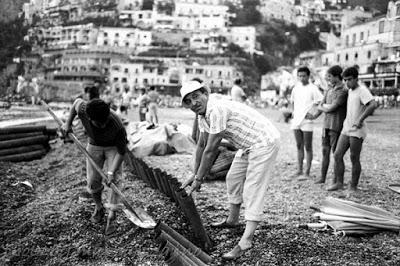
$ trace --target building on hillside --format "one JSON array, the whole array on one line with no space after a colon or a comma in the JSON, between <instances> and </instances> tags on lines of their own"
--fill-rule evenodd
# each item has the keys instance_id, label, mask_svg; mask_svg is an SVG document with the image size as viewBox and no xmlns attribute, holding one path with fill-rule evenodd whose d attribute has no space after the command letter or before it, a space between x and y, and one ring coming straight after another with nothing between
<instances>
[{"instance_id":1,"label":"building on hillside","mask_svg":"<svg viewBox=\"0 0 400 266\"><path fill-rule=\"evenodd\" d=\"M135 58L132 60L113 60L109 79L110 79L111 92L116 93L121 92L123 89L128 88L132 91L152 85L157 87L166 86L171 86L169 71L168 67L163 60L155 59Z\"/></svg>"},{"instance_id":2,"label":"building on hillside","mask_svg":"<svg viewBox=\"0 0 400 266\"><path fill-rule=\"evenodd\" d=\"M81 82L92 82L97 79L103 79L109 76L111 65L111 60L115 58L121 58L124 56L120 53L104 51L87 50L78 49L64 52L62 56L56 59L55 64L59 70L55 71L53 74L53 80L58 81L64 81L66 82L70 81Z\"/></svg>"},{"instance_id":3,"label":"building on hillside","mask_svg":"<svg viewBox=\"0 0 400 266\"><path fill-rule=\"evenodd\" d=\"M387 87L398 83L395 71L389 75L385 69L397 69L397 61L400 56L400 1L389 2L386 15L375 17L367 21L354 24L350 26L342 27L342 31L339 44L329 46L330 49L321 54L315 53L316 58L312 62L320 62L321 66L329 66L337 64L343 67L358 66L360 74L359 79L364 82L369 86ZM318 65L313 66L318 67Z\"/></svg>"},{"instance_id":4,"label":"building on hillside","mask_svg":"<svg viewBox=\"0 0 400 266\"><path fill-rule=\"evenodd\" d=\"M84 25L64 26L58 26L46 28L39 27L37 28L31 29L28 33L31 39L36 39L38 44L39 43L47 48L60 48L67 47L70 45L87 45L95 43L97 34L97 30L92 23Z\"/></svg>"},{"instance_id":5,"label":"building on hillside","mask_svg":"<svg viewBox=\"0 0 400 266\"><path fill-rule=\"evenodd\" d=\"M230 88L233 84L234 80L242 75L234 66L218 64L213 65L207 64L202 64L185 62L185 59L171 58L132 57L128 60L122 59L113 61L109 78L112 92L116 92L120 91L124 88L129 88L133 90L152 85L161 88L175 88L175 91L169 91L174 95L178 93L180 84L185 81L195 78L199 78L205 81L212 88L216 90Z\"/></svg>"},{"instance_id":6,"label":"building on hillside","mask_svg":"<svg viewBox=\"0 0 400 266\"><path fill-rule=\"evenodd\" d=\"M144 31L139 29L133 28L109 27L100 27L98 33L96 42L98 46L127 48L128 50L130 49L133 51L140 52L147 51L152 41L152 35L151 31Z\"/></svg>"},{"instance_id":7,"label":"building on hillside","mask_svg":"<svg viewBox=\"0 0 400 266\"><path fill-rule=\"evenodd\" d=\"M175 9L173 15L176 19L178 28L186 30L203 30L219 28L220 29L226 27L228 24L228 6L222 5L220 0L175 0Z\"/></svg>"},{"instance_id":8,"label":"building on hillside","mask_svg":"<svg viewBox=\"0 0 400 266\"><path fill-rule=\"evenodd\" d=\"M237 70L235 66L218 64L214 65L207 64L201 65L197 63L194 63L190 65L187 64L183 66L183 69L181 69L181 82L188 81L194 78L199 78L207 83L209 87L215 91L225 91L233 86L234 80L238 78L242 78L242 73Z\"/></svg>"},{"instance_id":9,"label":"building on hillside","mask_svg":"<svg viewBox=\"0 0 400 266\"><path fill-rule=\"evenodd\" d=\"M143 4L143 0L117 0L117 9L119 13L123 11L131 10L141 10Z\"/></svg>"},{"instance_id":10,"label":"building on hillside","mask_svg":"<svg viewBox=\"0 0 400 266\"><path fill-rule=\"evenodd\" d=\"M150 28L155 24L156 14L153 10L123 10L119 11L119 21L125 26L135 26L141 28Z\"/></svg>"},{"instance_id":11,"label":"building on hillside","mask_svg":"<svg viewBox=\"0 0 400 266\"><path fill-rule=\"evenodd\" d=\"M189 46L191 50L195 50L197 54L198 53L218 54L223 53L228 45L228 42L226 37L221 34L217 32L208 31L210 32L200 33L193 33L190 39L190 44Z\"/></svg>"},{"instance_id":12,"label":"building on hillside","mask_svg":"<svg viewBox=\"0 0 400 266\"><path fill-rule=\"evenodd\" d=\"M227 30L227 34L226 36L228 40L228 42L231 42L239 46L246 52L252 54L254 53L256 46L256 30L254 26L236 26L234 27L229 27Z\"/></svg>"},{"instance_id":13,"label":"building on hillside","mask_svg":"<svg viewBox=\"0 0 400 266\"><path fill-rule=\"evenodd\" d=\"M342 10L342 14L340 26L341 30L342 31L347 28L353 26L351 25L363 23L369 20L373 17L373 13L365 11L363 7L358 6L353 9L349 8L345 9Z\"/></svg>"},{"instance_id":14,"label":"building on hillside","mask_svg":"<svg viewBox=\"0 0 400 266\"><path fill-rule=\"evenodd\" d=\"M296 2L293 0L261 0L258 9L262 16L264 22L272 19L276 19L281 20L289 24L296 23L296 9L294 3Z\"/></svg>"},{"instance_id":15,"label":"building on hillside","mask_svg":"<svg viewBox=\"0 0 400 266\"><path fill-rule=\"evenodd\" d=\"M369 73L360 74L360 78L367 87L372 88L395 88L400 89L400 50L397 55L393 55L390 59L379 59L371 65Z\"/></svg>"}]
</instances>

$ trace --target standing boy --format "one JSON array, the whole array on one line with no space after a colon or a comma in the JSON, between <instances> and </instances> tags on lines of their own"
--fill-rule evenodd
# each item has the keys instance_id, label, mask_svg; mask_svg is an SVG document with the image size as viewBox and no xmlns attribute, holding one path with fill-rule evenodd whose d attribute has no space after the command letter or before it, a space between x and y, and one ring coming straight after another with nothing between
<instances>
[{"instance_id":1,"label":"standing boy","mask_svg":"<svg viewBox=\"0 0 400 266\"><path fill-rule=\"evenodd\" d=\"M335 162L334 166L335 178L336 183L329 187L327 191L334 191L343 188L344 171L345 169L343 158L348 149L350 149L350 157L352 165L352 178L350 184L350 191L356 191L361 171L360 155L363 142L366 136L366 125L364 121L368 116L372 114L376 107L376 103L372 95L368 89L358 84L358 70L354 67L348 67L343 73L343 79L348 89L347 110L346 117L343 125L343 129L339 138L336 150L334 154Z\"/></svg>"},{"instance_id":2,"label":"standing boy","mask_svg":"<svg viewBox=\"0 0 400 266\"><path fill-rule=\"evenodd\" d=\"M343 122L346 116L347 92L342 81L342 68L336 64L327 70L327 80L329 88L325 91L324 97L321 103L318 107L318 111L325 113L322 135L322 153L321 176L316 182L316 184L321 184L325 182L330 160L330 152L334 153L336 149L338 139L343 126Z\"/></svg>"},{"instance_id":3,"label":"standing boy","mask_svg":"<svg viewBox=\"0 0 400 266\"><path fill-rule=\"evenodd\" d=\"M297 151L298 169L295 176L303 176L303 171L304 149L306 154L306 165L305 176L302 178L309 178L313 155L312 145L313 129L313 114L310 114L313 108L317 106L319 102L324 98L317 86L309 82L310 76L310 70L306 67L300 67L297 71L297 76L299 81L294 87L291 94L291 101L293 105L293 116L291 129L293 129L295 138Z\"/></svg>"}]
</instances>

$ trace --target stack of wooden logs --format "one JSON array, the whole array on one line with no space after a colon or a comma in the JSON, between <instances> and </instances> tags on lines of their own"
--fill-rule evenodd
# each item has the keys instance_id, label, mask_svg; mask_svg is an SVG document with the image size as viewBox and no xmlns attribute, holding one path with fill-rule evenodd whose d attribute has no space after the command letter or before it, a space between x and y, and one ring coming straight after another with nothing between
<instances>
[{"instance_id":1,"label":"stack of wooden logs","mask_svg":"<svg viewBox=\"0 0 400 266\"><path fill-rule=\"evenodd\" d=\"M28 161L39 159L47 153L50 147L49 144L49 140L55 138L57 134L55 129L50 129L45 126L20 126L14 127L0 128L0 161L9 161L13 162Z\"/></svg>"}]
</instances>

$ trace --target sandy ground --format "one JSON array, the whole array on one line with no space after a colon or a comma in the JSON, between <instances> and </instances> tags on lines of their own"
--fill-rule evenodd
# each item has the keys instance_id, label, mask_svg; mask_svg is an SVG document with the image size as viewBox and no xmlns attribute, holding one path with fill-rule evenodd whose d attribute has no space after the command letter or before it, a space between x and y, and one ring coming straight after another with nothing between
<instances>
[{"instance_id":1,"label":"sandy ground","mask_svg":"<svg viewBox=\"0 0 400 266\"><path fill-rule=\"evenodd\" d=\"M400 265L400 240L397 233L386 232L366 237L340 237L327 232L319 232L297 228L298 224L314 221L310 205L317 205L327 196L343 198L365 204L375 205L400 216L399 204L400 195L387 189L388 184L399 183L400 110L378 110L368 120L370 133L365 141L361 160L363 167L359 192L351 195L346 190L327 193L325 185L314 185L314 180L298 181L282 181L296 171L296 155L294 139L288 125L279 120L279 111L269 109L259 110L275 123L282 135L282 142L264 208L265 217L256 234L254 247L238 260L228 265ZM90 203L78 201L78 193L83 190L84 182L79 176L80 154L71 144L65 145L60 141L52 145L52 149L43 159L25 163L0 163L0 167L3 177L0 182L3 192L0 197L1 216L0 247L0 264L17 265L165 265L154 240L154 232L138 229L122 216L118 217L119 228L115 235L108 237L103 236L104 225L93 225L88 221L93 207ZM211 228L209 224L224 217L228 213L224 181L207 182L200 192L194 194L195 201L207 231L215 243L215 248L210 254L213 258L213 265L224 265L219 256L232 248L240 238L243 228L232 230ZM124 194L135 204L142 206L157 220L161 220L195 242L189 226L179 209L162 194L153 190L135 177L135 173L126 170ZM190 164L191 156L175 154L167 156L151 156L145 159L150 165L160 167L183 181L190 175ZM161 109L160 122L180 122L191 126L194 115L189 110L175 109ZM314 179L318 176L321 157L321 118L316 123L314 139L314 162L311 173ZM34 186L33 190L23 185L12 186L15 182L29 180ZM346 155L346 165L345 182L349 181L349 155ZM129 116L132 120L137 118L137 113L134 109Z\"/></svg>"}]
</instances>

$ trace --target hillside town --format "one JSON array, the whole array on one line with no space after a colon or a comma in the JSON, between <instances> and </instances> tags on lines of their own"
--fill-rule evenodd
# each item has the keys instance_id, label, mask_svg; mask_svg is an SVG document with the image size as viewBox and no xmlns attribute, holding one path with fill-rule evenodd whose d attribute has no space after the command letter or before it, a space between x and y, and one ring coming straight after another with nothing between
<instances>
[{"instance_id":1,"label":"hillside town","mask_svg":"<svg viewBox=\"0 0 400 266\"><path fill-rule=\"evenodd\" d=\"M68 100L65 95L76 95L88 84L100 79L112 94L120 94L126 87L135 95L141 87L155 86L164 94L177 95L178 84L196 77L206 80L213 91L227 93L235 79L248 75L241 68L242 63L232 51L231 46L236 46L250 57L264 54L259 41L260 30L254 25L232 25L232 20L237 14L230 11L241 8L241 1L200 0L174 0L140 1L136 0L84 1L56 1L33 0L23 5L23 17L26 24L30 26L20 53L13 59L25 69L18 78L17 92L24 87L45 98L58 98ZM268 101L276 95L270 90L281 90L280 95L288 86L292 86L295 79L292 72L297 66L306 65L311 68L317 82L324 84L324 76L328 67L337 63L344 67L357 65L360 71L360 80L377 95L396 94L399 87L399 62L400 52L399 2L390 1L384 14L376 16L377 11L360 6L351 7L346 5L346 0L322 1L264 0L256 7L264 24L275 20L300 28L323 21L330 23L329 32L319 32L317 39L323 43L323 49L305 50L291 60L291 65L276 65L274 70L256 75L258 82L250 84L249 93ZM295 38L289 30L284 36L289 40Z\"/></svg>"}]
</instances>

